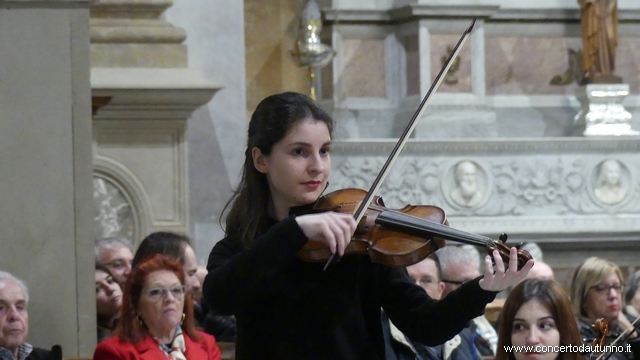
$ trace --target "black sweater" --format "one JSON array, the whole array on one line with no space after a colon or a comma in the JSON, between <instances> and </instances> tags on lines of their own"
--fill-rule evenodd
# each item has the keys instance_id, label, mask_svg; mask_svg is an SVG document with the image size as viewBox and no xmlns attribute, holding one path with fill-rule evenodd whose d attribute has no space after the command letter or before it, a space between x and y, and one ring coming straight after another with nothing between
<instances>
[{"instance_id":1,"label":"black sweater","mask_svg":"<svg viewBox=\"0 0 640 360\"><path fill-rule=\"evenodd\" d=\"M217 243L209 255L208 272L203 287L203 295L211 307L218 313L235 315L237 319L236 359L367 359L384 359L384 343L381 322L381 307L402 332L414 340L429 345L440 344L458 334L470 320L482 314L486 305L494 299L496 293L481 290L477 279L464 285L441 301L432 300L422 288L412 283L405 270L374 263L368 257L355 255L346 256L323 272L324 263L306 263L294 257L307 240L294 218L290 217L275 224L246 250L237 239L226 238Z\"/></svg>"}]
</instances>

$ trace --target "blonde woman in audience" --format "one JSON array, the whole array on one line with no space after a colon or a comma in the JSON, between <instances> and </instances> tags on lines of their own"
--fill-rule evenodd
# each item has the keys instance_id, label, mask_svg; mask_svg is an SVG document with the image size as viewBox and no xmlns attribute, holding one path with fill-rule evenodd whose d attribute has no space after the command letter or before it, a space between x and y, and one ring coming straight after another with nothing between
<instances>
[{"instance_id":1,"label":"blonde woman in audience","mask_svg":"<svg viewBox=\"0 0 640 360\"><path fill-rule=\"evenodd\" d=\"M206 334L195 329L193 315L193 305L190 294L187 290L184 272L181 265L174 259L164 255L156 254L144 260L133 269L124 289L122 314L114 336L98 344L94 354L94 360L132 360L155 359L188 360L220 360L220 351L213 336Z\"/></svg>"},{"instance_id":2,"label":"blonde woman in audience","mask_svg":"<svg viewBox=\"0 0 640 360\"><path fill-rule=\"evenodd\" d=\"M97 328L98 342L101 342L110 336L116 325L119 317L122 304L122 290L110 272L105 266L96 263L95 268L96 307L97 313Z\"/></svg>"},{"instance_id":3,"label":"blonde woman in audience","mask_svg":"<svg viewBox=\"0 0 640 360\"><path fill-rule=\"evenodd\" d=\"M577 317L580 331L583 338L587 342L591 342L597 335L592 326L597 319L602 318L606 321L609 327L609 332L614 338L625 330L631 327L632 318L628 318L622 311L622 294L624 287L624 280L620 268L615 264L607 260L595 257L589 257L575 271L571 286L571 296L574 313ZM613 352L611 360L640 359L640 338L635 330L628 340L617 343L627 349L626 345L630 344L630 352Z\"/></svg>"},{"instance_id":4,"label":"blonde woman in audience","mask_svg":"<svg viewBox=\"0 0 640 360\"><path fill-rule=\"evenodd\" d=\"M527 279L516 286L506 300L502 312L499 333L498 348L495 360L572 360L585 359L576 351L556 352L547 350L553 350L552 346L581 346L582 342L577 323L573 315L571 303L566 293L558 283L552 280ZM529 351L506 351L510 346L529 346Z\"/></svg>"}]
</instances>

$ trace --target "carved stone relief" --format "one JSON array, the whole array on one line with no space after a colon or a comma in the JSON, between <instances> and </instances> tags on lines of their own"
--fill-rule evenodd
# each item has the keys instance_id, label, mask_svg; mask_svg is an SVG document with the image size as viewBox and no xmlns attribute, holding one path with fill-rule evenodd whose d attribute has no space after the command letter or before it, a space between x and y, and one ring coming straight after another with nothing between
<instances>
[{"instance_id":1,"label":"carved stone relief","mask_svg":"<svg viewBox=\"0 0 640 360\"><path fill-rule=\"evenodd\" d=\"M625 166L615 159L609 159L601 162L597 169L597 175L595 179L593 191L596 199L606 205L615 205L621 203L625 198L627 194L627 187L628 171Z\"/></svg>"},{"instance_id":2,"label":"carved stone relief","mask_svg":"<svg viewBox=\"0 0 640 360\"><path fill-rule=\"evenodd\" d=\"M134 236L135 222L132 207L127 197L120 188L110 181L102 177L94 176L93 180L94 188L93 196L94 200L94 238L113 237L119 237L134 240Z\"/></svg>"},{"instance_id":3,"label":"carved stone relief","mask_svg":"<svg viewBox=\"0 0 640 360\"><path fill-rule=\"evenodd\" d=\"M629 201L633 198L640 200L640 182L634 180L633 174L639 172L640 168L629 168L619 160L610 159L593 164L578 157L555 157L551 159L533 155L523 159L511 157L495 158L489 161L485 160L458 159L453 162L449 159L432 159L416 156L404 156L397 160L378 193L390 208L399 208L409 204L427 204L441 206L452 216L522 216L585 215L608 213L637 213L640 209L640 201ZM367 190L385 161L380 157L350 157L341 162L338 158L331 180L331 188L355 187Z\"/></svg>"}]
</instances>

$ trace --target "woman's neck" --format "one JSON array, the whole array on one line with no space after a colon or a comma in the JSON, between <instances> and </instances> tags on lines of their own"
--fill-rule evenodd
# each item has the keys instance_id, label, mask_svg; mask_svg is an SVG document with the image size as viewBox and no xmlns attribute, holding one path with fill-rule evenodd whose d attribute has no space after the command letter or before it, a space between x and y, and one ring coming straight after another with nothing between
<instances>
[{"instance_id":1,"label":"woman's neck","mask_svg":"<svg viewBox=\"0 0 640 360\"><path fill-rule=\"evenodd\" d=\"M269 205L269 210L268 212L269 216L270 216L279 221L283 220L289 216L290 206L287 205L283 203L280 203L276 201L274 202L272 198Z\"/></svg>"},{"instance_id":2,"label":"woman's neck","mask_svg":"<svg viewBox=\"0 0 640 360\"><path fill-rule=\"evenodd\" d=\"M177 328L173 328L168 330L150 329L149 330L150 333L161 342L165 344L170 346L175 336Z\"/></svg>"}]
</instances>

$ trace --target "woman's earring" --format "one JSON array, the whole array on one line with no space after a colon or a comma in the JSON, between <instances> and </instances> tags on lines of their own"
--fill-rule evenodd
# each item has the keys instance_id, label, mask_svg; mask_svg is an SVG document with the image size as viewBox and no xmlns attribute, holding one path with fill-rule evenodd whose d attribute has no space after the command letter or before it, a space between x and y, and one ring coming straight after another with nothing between
<instances>
[{"instance_id":1,"label":"woman's earring","mask_svg":"<svg viewBox=\"0 0 640 360\"><path fill-rule=\"evenodd\" d=\"M184 321L186 317L185 312L184 314L183 312L182 317L180 324L181 324L181 326Z\"/></svg>"},{"instance_id":2,"label":"woman's earring","mask_svg":"<svg viewBox=\"0 0 640 360\"><path fill-rule=\"evenodd\" d=\"M141 314L139 314L137 315L137 319L142 327L143 325L144 327L144 322L141 316Z\"/></svg>"}]
</instances>

